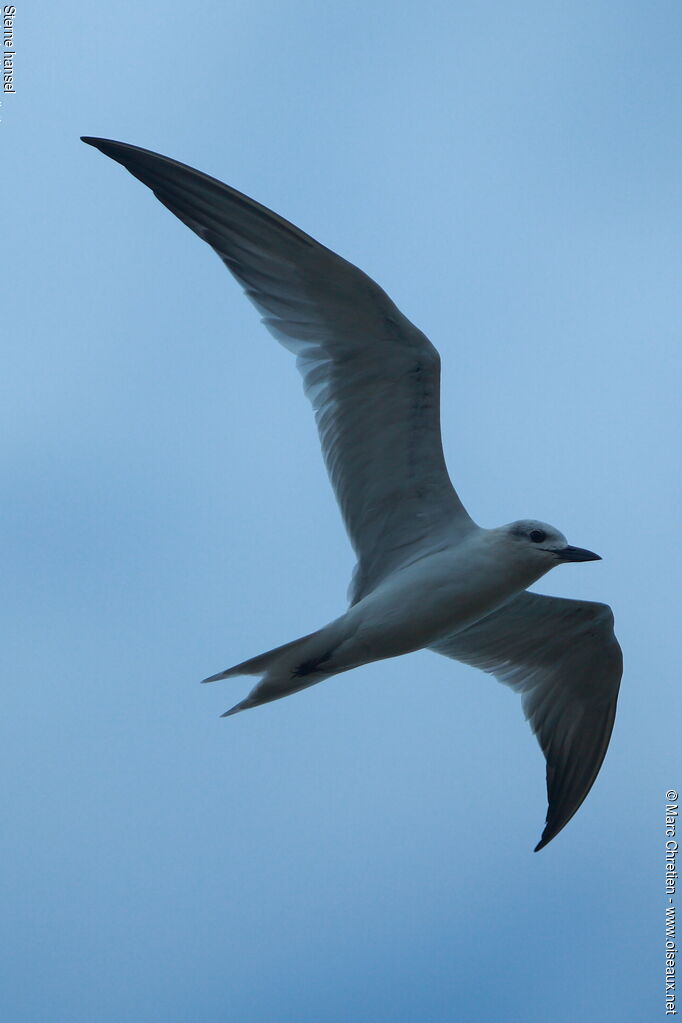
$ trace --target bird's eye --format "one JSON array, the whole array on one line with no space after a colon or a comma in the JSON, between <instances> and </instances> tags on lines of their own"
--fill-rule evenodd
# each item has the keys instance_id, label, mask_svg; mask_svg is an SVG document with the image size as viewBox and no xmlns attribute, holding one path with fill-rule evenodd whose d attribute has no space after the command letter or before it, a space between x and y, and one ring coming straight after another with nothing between
<instances>
[{"instance_id":1,"label":"bird's eye","mask_svg":"<svg viewBox=\"0 0 682 1023\"><path fill-rule=\"evenodd\" d=\"M533 542L538 543L545 541L546 537L546 533L541 530L534 529L529 533L530 538Z\"/></svg>"}]
</instances>

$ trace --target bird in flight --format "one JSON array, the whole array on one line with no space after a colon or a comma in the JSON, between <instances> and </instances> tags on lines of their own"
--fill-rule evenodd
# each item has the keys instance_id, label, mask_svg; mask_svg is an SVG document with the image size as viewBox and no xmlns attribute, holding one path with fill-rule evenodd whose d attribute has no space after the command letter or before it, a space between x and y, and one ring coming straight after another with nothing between
<instances>
[{"instance_id":1,"label":"bird in flight","mask_svg":"<svg viewBox=\"0 0 682 1023\"><path fill-rule=\"evenodd\" d=\"M211 676L206 683L241 675L258 676L258 683L224 717L294 693L354 667L424 648L484 670L521 694L523 708L545 756L548 805L545 827L535 851L544 847L575 815L598 774L610 740L622 670L622 654L614 634L612 611L606 604L540 595L526 589L557 564L600 560L597 554L569 544L559 529L538 520L522 520L491 529L479 527L468 514L450 480L443 455L440 426L440 358L435 348L369 276L269 209L219 181L170 158L118 141L84 137L84 141L119 163L152 190L161 203L215 250L260 313L273 336L295 355L305 391L313 407L326 466L357 560L345 613L318 630Z\"/></svg>"}]
</instances>

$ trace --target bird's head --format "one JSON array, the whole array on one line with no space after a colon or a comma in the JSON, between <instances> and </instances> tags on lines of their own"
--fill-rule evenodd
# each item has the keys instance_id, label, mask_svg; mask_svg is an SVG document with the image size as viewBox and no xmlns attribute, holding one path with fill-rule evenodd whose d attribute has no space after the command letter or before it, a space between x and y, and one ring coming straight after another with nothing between
<instances>
[{"instance_id":1,"label":"bird's head","mask_svg":"<svg viewBox=\"0 0 682 1023\"><path fill-rule=\"evenodd\" d=\"M547 571L558 564L568 562L580 562L601 560L600 556L586 549L569 545L563 533L549 524L535 520L519 520L503 527L506 543L515 550L516 555L527 564L536 566L543 571Z\"/></svg>"}]
</instances>

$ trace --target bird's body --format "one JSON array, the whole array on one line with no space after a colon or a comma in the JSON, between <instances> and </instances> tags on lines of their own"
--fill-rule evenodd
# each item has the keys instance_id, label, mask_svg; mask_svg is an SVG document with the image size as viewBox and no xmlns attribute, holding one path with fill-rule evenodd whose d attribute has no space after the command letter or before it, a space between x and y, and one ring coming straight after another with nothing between
<instances>
[{"instance_id":1,"label":"bird's body","mask_svg":"<svg viewBox=\"0 0 682 1023\"><path fill-rule=\"evenodd\" d=\"M367 652L366 661L394 656L430 646L444 635L459 632L497 608L543 575L551 566L529 564L527 560L516 557L518 551L496 531L476 527L458 543L428 555L392 573L370 593L349 609L344 618L357 641Z\"/></svg>"},{"instance_id":2,"label":"bird's body","mask_svg":"<svg viewBox=\"0 0 682 1023\"><path fill-rule=\"evenodd\" d=\"M539 849L565 825L586 797L603 761L613 725L622 664L609 607L601 604L541 596L525 590L559 562L596 560L598 555L569 545L562 533L546 523L526 519L493 529L481 529L468 514L447 476L440 435L438 352L369 277L281 217L228 186L182 164L138 147L102 139L83 139L122 164L149 187L174 214L213 247L261 313L270 332L294 354L315 414L327 470L358 558L346 613L316 631L210 677L206 682L241 675L259 676L258 684L227 715L285 696L360 665L426 648L490 672L523 694L524 708L547 759L548 815Z\"/></svg>"},{"instance_id":3,"label":"bird's body","mask_svg":"<svg viewBox=\"0 0 682 1023\"><path fill-rule=\"evenodd\" d=\"M495 530L486 530L476 527L463 541L428 555L395 571L342 615L309 637L302 637L300 648L287 644L287 658L277 665L278 671L287 666L276 688L258 689L237 710L269 700L297 690L322 679L361 665L430 647L445 637L459 632L497 608L543 574L512 557L514 551L506 550L507 558L500 561L500 542ZM232 676L233 668L210 679Z\"/></svg>"}]
</instances>

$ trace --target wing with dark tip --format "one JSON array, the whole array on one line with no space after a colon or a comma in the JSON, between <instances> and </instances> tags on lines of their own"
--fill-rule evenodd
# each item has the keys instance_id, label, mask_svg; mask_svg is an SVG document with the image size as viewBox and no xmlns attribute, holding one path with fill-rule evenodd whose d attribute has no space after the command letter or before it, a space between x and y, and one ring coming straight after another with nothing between
<instances>
[{"instance_id":1,"label":"wing with dark tip","mask_svg":"<svg viewBox=\"0 0 682 1023\"><path fill-rule=\"evenodd\" d=\"M471 627L431 647L434 651L487 671L522 694L523 709L546 758L548 805L546 825L536 851L544 847L564 827L582 804L597 776L605 756L612 731L622 671L622 653L613 631L613 614L606 604L558 598L525 592Z\"/></svg>"},{"instance_id":2,"label":"wing with dark tip","mask_svg":"<svg viewBox=\"0 0 682 1023\"><path fill-rule=\"evenodd\" d=\"M216 251L258 310L271 333L296 356L306 392L314 408L326 466L358 561L351 596L355 602L394 569L474 527L449 480L442 451L439 408L440 364L438 353L425 336L404 317L383 290L364 273L267 208L217 180L173 160L135 146L103 139L83 138L148 185L167 208Z\"/></svg>"}]
</instances>

